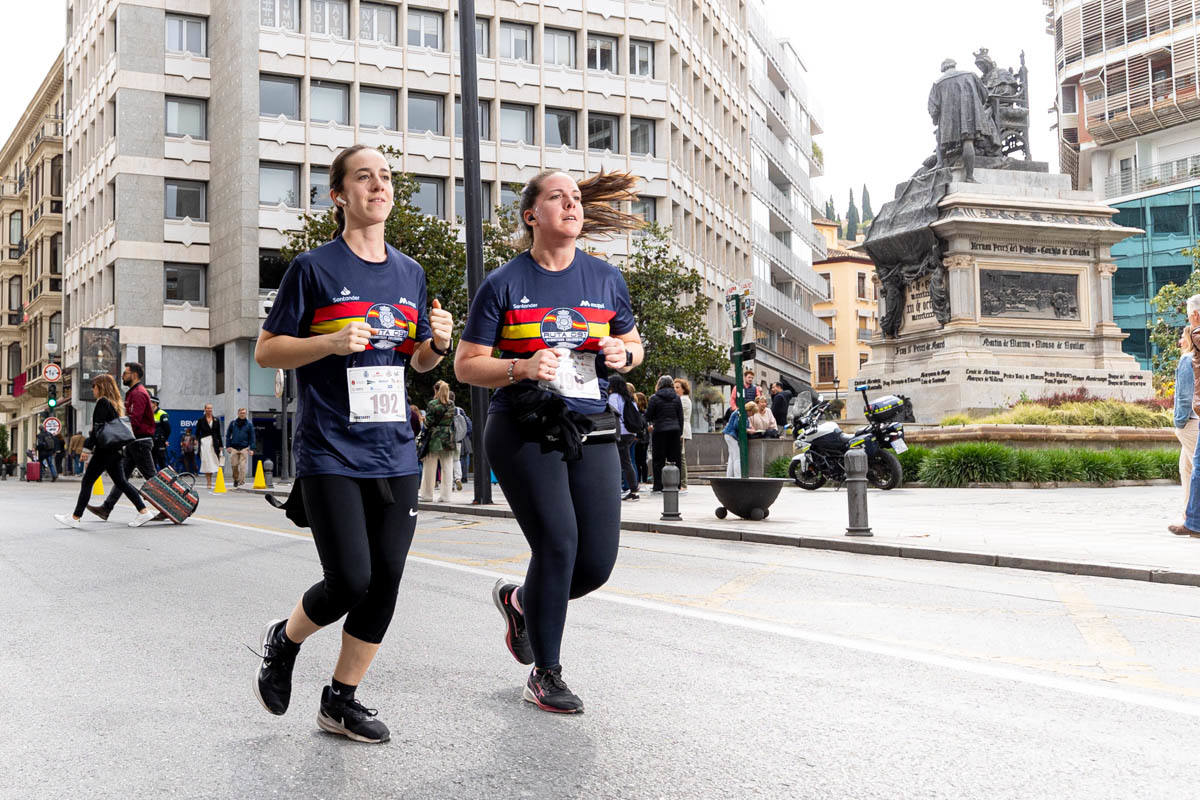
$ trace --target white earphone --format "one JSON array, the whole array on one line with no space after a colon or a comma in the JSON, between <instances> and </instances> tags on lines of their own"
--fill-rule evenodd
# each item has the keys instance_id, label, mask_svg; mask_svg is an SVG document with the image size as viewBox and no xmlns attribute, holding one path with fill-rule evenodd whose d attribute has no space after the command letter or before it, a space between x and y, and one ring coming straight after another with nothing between
<instances>
[{"instance_id":1,"label":"white earphone","mask_svg":"<svg viewBox=\"0 0 1200 800\"><path fill-rule=\"evenodd\" d=\"M335 202L339 205L341 206L345 206L347 202L343 199L345 198L338 197Z\"/></svg>"}]
</instances>

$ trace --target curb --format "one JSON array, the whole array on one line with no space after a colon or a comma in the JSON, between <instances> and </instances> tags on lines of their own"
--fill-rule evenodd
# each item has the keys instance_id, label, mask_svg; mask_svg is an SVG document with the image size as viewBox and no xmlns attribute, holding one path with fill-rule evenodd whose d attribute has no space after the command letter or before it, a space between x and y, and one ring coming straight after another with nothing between
<instances>
[{"instance_id":1,"label":"curb","mask_svg":"<svg viewBox=\"0 0 1200 800\"><path fill-rule=\"evenodd\" d=\"M872 542L859 538L839 538L795 535L745 530L718 529L685 524L661 522L621 521L622 530L761 544L785 546L934 561L1037 571L1191 586L1200 586L1200 573L1105 563L1035 558L992 553ZM479 506L418 502L418 510L496 518L516 518L508 508L501 506Z\"/></svg>"}]
</instances>

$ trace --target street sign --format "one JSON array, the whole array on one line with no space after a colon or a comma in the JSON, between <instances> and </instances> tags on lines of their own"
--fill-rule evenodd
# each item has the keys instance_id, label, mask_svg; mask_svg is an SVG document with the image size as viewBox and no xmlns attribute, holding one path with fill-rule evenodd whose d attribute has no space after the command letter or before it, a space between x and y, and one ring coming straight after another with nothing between
<instances>
[{"instance_id":1,"label":"street sign","mask_svg":"<svg viewBox=\"0 0 1200 800\"><path fill-rule=\"evenodd\" d=\"M43 370L42 377L49 382L56 382L60 380L62 373L61 368L58 364L52 363L48 363Z\"/></svg>"},{"instance_id":2,"label":"street sign","mask_svg":"<svg viewBox=\"0 0 1200 800\"><path fill-rule=\"evenodd\" d=\"M61 422L55 417L48 417L43 423L43 427L50 435L54 436L58 434L61 429Z\"/></svg>"},{"instance_id":3,"label":"street sign","mask_svg":"<svg viewBox=\"0 0 1200 800\"><path fill-rule=\"evenodd\" d=\"M736 318L736 297L741 297L743 325L752 319L756 303L752 293L753 280L746 280L727 288L725 306L727 314L732 318Z\"/></svg>"}]
</instances>

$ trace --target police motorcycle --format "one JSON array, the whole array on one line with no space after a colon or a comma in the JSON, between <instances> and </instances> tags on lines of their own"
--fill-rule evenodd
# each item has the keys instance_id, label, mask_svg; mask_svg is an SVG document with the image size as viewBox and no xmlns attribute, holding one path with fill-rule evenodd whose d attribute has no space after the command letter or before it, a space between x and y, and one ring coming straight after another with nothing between
<instances>
[{"instance_id":1,"label":"police motorcycle","mask_svg":"<svg viewBox=\"0 0 1200 800\"><path fill-rule=\"evenodd\" d=\"M867 481L883 491L898 487L903 479L903 469L896 454L906 452L902 422L906 401L894 395L883 396L872 403L867 400L867 385L861 384L855 388L863 394L865 415L869 423L852 434L845 434L835 420L820 421L831 404L820 395L818 402L805 412L794 419L795 438L788 473L799 487L815 491L828 481L845 482L844 454L853 448L863 448L868 456Z\"/></svg>"}]
</instances>

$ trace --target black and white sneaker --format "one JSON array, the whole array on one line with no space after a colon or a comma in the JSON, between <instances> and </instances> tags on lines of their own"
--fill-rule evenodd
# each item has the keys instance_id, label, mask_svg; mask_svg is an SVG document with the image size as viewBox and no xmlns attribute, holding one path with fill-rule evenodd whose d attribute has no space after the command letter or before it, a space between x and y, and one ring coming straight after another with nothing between
<instances>
[{"instance_id":1,"label":"black and white sneaker","mask_svg":"<svg viewBox=\"0 0 1200 800\"><path fill-rule=\"evenodd\" d=\"M320 707L317 717L317 724L323 731L344 736L354 741L369 743L382 743L390 740L390 731L384 723L376 718L378 713L376 709L368 709L355 699L340 701L334 697L330 685L323 688Z\"/></svg>"},{"instance_id":2,"label":"black and white sneaker","mask_svg":"<svg viewBox=\"0 0 1200 800\"><path fill-rule=\"evenodd\" d=\"M546 711L558 713L583 713L583 704L580 698L569 690L561 677L561 666L556 666L545 670L535 667L531 672L523 693L523 699Z\"/></svg>"},{"instance_id":3,"label":"black and white sneaker","mask_svg":"<svg viewBox=\"0 0 1200 800\"><path fill-rule=\"evenodd\" d=\"M282 715L287 711L290 700L292 684L292 673L299 646L289 642L281 642L281 634L287 620L276 620L267 624L263 632L261 641L262 661L256 673L253 687L255 696L266 710L275 715Z\"/></svg>"},{"instance_id":4,"label":"black and white sneaker","mask_svg":"<svg viewBox=\"0 0 1200 800\"><path fill-rule=\"evenodd\" d=\"M513 602L513 596L518 587L514 584L507 583L501 579L493 586L492 597L494 603L505 619L506 627L505 643L512 656L521 664L532 664L534 660L532 648L523 614L517 610Z\"/></svg>"},{"instance_id":5,"label":"black and white sneaker","mask_svg":"<svg viewBox=\"0 0 1200 800\"><path fill-rule=\"evenodd\" d=\"M635 492L626 491L621 498L622 501L638 501L640 498L639 494Z\"/></svg>"}]
</instances>

